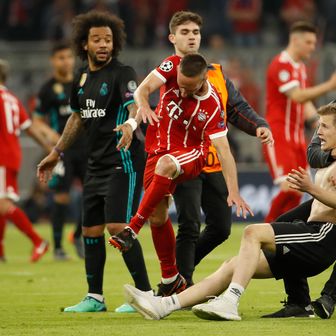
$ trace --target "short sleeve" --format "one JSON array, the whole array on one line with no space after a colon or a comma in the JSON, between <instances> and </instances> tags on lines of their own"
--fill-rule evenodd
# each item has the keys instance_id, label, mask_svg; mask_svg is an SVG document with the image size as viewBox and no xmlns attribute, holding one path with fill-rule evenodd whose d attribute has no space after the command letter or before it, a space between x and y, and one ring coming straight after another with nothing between
<instances>
[{"instance_id":1,"label":"short sleeve","mask_svg":"<svg viewBox=\"0 0 336 336\"><path fill-rule=\"evenodd\" d=\"M119 85L120 95L123 106L124 107L132 103L134 103L134 93L137 88L137 77L135 71L132 67L128 66L123 66L121 72L122 70L119 80Z\"/></svg>"},{"instance_id":2,"label":"short sleeve","mask_svg":"<svg viewBox=\"0 0 336 336\"><path fill-rule=\"evenodd\" d=\"M87 73L85 72L81 72L76 75L76 76L73 82L71 90L70 99L70 106L73 112L77 112L78 113L80 112L80 108L78 96L83 92L83 87L85 83L87 77Z\"/></svg>"},{"instance_id":3,"label":"short sleeve","mask_svg":"<svg viewBox=\"0 0 336 336\"><path fill-rule=\"evenodd\" d=\"M19 114L20 121L19 119L20 129L23 130L24 130L30 127L32 123L23 105L20 100L18 100Z\"/></svg>"},{"instance_id":4,"label":"short sleeve","mask_svg":"<svg viewBox=\"0 0 336 336\"><path fill-rule=\"evenodd\" d=\"M180 62L181 58L178 56L174 55L169 57L162 61L162 62L157 68L152 71L152 73L162 80L165 83L171 79L173 78L176 79L177 73L177 68Z\"/></svg>"},{"instance_id":5,"label":"short sleeve","mask_svg":"<svg viewBox=\"0 0 336 336\"><path fill-rule=\"evenodd\" d=\"M219 110L221 109L217 108L209 119L208 124L206 128L206 133L212 141L212 139L214 139L222 137L227 135L228 129L226 124L224 120L224 110Z\"/></svg>"},{"instance_id":6,"label":"short sleeve","mask_svg":"<svg viewBox=\"0 0 336 336\"><path fill-rule=\"evenodd\" d=\"M276 62L271 69L270 75L276 85L277 86L280 93L284 93L296 87L300 87L300 82L298 78L294 78L293 73L293 66L288 62Z\"/></svg>"}]
</instances>

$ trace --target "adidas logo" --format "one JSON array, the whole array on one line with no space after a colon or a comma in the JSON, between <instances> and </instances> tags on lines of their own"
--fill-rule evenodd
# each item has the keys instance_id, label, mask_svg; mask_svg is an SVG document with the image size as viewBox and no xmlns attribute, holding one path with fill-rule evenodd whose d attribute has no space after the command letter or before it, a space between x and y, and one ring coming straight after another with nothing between
<instances>
[{"instance_id":1,"label":"adidas logo","mask_svg":"<svg viewBox=\"0 0 336 336\"><path fill-rule=\"evenodd\" d=\"M283 255L289 252L290 252L290 250L287 246L283 246Z\"/></svg>"}]
</instances>

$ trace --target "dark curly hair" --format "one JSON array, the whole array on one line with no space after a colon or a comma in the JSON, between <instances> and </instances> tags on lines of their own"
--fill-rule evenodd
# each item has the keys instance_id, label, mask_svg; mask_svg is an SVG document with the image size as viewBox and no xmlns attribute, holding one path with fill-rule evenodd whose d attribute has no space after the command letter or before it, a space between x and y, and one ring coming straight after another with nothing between
<instances>
[{"instance_id":1,"label":"dark curly hair","mask_svg":"<svg viewBox=\"0 0 336 336\"><path fill-rule=\"evenodd\" d=\"M73 41L74 49L77 55L83 60L87 60L87 51L83 49L84 44L88 41L88 37L90 28L95 27L108 27L111 29L113 37L113 47L112 56L116 57L122 49L126 39L126 34L124 30L124 24L123 20L112 14L106 12L94 11L90 11L86 13L78 15L74 18L73 23Z\"/></svg>"}]
</instances>

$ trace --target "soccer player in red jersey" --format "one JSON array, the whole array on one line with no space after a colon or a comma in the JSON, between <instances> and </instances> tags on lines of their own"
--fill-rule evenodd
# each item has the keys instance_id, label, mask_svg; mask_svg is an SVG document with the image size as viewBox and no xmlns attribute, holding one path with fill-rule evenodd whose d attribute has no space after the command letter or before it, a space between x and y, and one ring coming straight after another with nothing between
<instances>
[{"instance_id":1,"label":"soccer player in red jersey","mask_svg":"<svg viewBox=\"0 0 336 336\"><path fill-rule=\"evenodd\" d=\"M294 190L289 190L286 176L294 168L307 167L306 152L306 146L304 134L304 120L309 121L314 124L317 120L316 109L310 101L336 88L336 73L332 74L329 80L316 86L306 88L306 69L303 61L309 58L316 46L316 29L312 24L305 22L297 22L290 29L289 43L286 49L274 58L268 67L266 87L266 118L272 130L275 143L273 147L265 145L265 157L275 184L279 185L280 191L272 201L270 210L264 222L272 222L279 216L300 203L301 193Z\"/></svg>"},{"instance_id":2,"label":"soccer player in red jersey","mask_svg":"<svg viewBox=\"0 0 336 336\"><path fill-rule=\"evenodd\" d=\"M144 177L145 194L136 214L131 220L130 224L124 230L110 238L110 243L122 251L129 249L145 222L149 217L155 248L161 265L162 281L159 287L158 296L162 290L167 296L167 286L173 292L183 291L187 283L178 272L175 260L175 237L172 225L168 215L169 197L174 191L177 184L199 175L204 165L210 142L215 146L223 169L223 174L228 185L229 195L227 201L229 205L236 204L238 216L242 212L245 219L247 212L253 213L239 194L236 167L226 136L227 130L223 117L223 107L217 92L207 79L207 64L204 58L198 54L189 54L182 59L177 55L166 58L161 65L151 72L139 87L135 93L136 102L139 108L137 118L145 118L151 114L155 122L151 121L146 136L146 150L148 154ZM156 109L155 113L151 111L148 102L149 94L156 90L162 86L160 101ZM138 123L133 119L129 119L122 128L123 133L127 133L131 127L134 131Z\"/></svg>"},{"instance_id":3,"label":"soccer player in red jersey","mask_svg":"<svg viewBox=\"0 0 336 336\"><path fill-rule=\"evenodd\" d=\"M8 64L5 60L0 60L0 260L5 261L4 249L3 244L5 225L7 220L11 221L20 230L32 241L34 247L31 257L32 263L37 261L48 251L48 242L43 240L39 234L34 229L31 222L23 211L14 204L19 198L18 194L17 177L21 160L21 151L19 139L20 131L23 130L48 150L53 147L45 141L45 136L55 139L55 135L47 126L37 127L29 119L23 106L19 99L4 86L8 75Z\"/></svg>"}]
</instances>

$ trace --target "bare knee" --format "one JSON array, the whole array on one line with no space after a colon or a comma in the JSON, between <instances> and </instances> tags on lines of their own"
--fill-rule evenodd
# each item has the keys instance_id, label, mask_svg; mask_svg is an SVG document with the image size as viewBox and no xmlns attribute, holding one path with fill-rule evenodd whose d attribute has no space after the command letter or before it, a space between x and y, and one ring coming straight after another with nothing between
<instances>
[{"instance_id":1,"label":"bare knee","mask_svg":"<svg viewBox=\"0 0 336 336\"><path fill-rule=\"evenodd\" d=\"M243 232L243 239L251 240L256 238L258 234L258 229L255 224L254 226L253 224L251 225L246 226Z\"/></svg>"},{"instance_id":2,"label":"bare knee","mask_svg":"<svg viewBox=\"0 0 336 336\"><path fill-rule=\"evenodd\" d=\"M272 226L268 224L253 224L249 225L244 229L243 236L242 240L246 242L255 242L259 243L262 247L269 246L267 247L273 248L273 247L275 243L274 236L274 232Z\"/></svg>"},{"instance_id":3,"label":"bare knee","mask_svg":"<svg viewBox=\"0 0 336 336\"><path fill-rule=\"evenodd\" d=\"M155 173L162 176L169 177L174 177L176 173L177 169L176 163L172 160L172 158L166 155L164 155L159 159L155 168Z\"/></svg>"}]
</instances>

